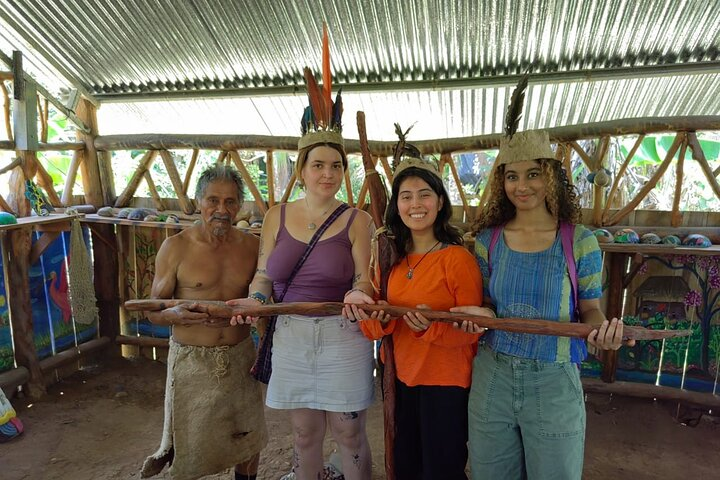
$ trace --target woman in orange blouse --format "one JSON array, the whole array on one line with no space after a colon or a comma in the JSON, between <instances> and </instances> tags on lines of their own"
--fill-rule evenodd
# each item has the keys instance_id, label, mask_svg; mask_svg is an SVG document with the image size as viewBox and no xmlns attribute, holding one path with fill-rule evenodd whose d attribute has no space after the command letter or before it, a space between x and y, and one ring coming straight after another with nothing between
<instances>
[{"instance_id":1,"label":"woman in orange blouse","mask_svg":"<svg viewBox=\"0 0 720 480\"><path fill-rule=\"evenodd\" d=\"M362 320L360 325L367 338L378 339L392 334L397 375L396 384L396 433L394 449L396 479L466 479L465 468L467 457L467 406L472 364L479 335L464 332L447 323L431 322L422 315L421 309L448 310L453 306L482 305L482 290L481 275L473 256L463 247L460 233L449 224L451 209L449 197L434 165L416 158L403 160L395 172L390 203L386 215L386 225L395 236L400 260L393 266L388 283L387 301L393 305L419 308L401 318L390 318L381 312L369 315L355 305L345 309L349 318Z\"/></svg>"}]
</instances>

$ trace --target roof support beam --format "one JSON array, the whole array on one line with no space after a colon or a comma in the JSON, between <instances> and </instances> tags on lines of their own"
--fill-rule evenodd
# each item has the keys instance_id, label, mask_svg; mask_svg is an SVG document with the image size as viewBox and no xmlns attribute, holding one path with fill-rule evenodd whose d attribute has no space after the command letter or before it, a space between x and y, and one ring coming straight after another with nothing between
<instances>
[{"instance_id":1,"label":"roof support beam","mask_svg":"<svg viewBox=\"0 0 720 480\"><path fill-rule=\"evenodd\" d=\"M99 107L99 102L82 84L79 79L72 74L41 44L34 40L32 36L14 20L12 16L7 14L3 9L0 9L0 17L25 41L36 51L43 57L45 61L51 65L72 84L73 87L80 91L95 107Z\"/></svg>"},{"instance_id":2,"label":"roof support beam","mask_svg":"<svg viewBox=\"0 0 720 480\"><path fill-rule=\"evenodd\" d=\"M87 133L91 130L77 116L74 112L65 107L61 101L57 99L33 78L27 73L23 72L23 76L26 82L34 84L37 91L70 120L82 131ZM13 62L11 57L7 56L4 52L0 51L0 60L12 69Z\"/></svg>"},{"instance_id":3,"label":"roof support beam","mask_svg":"<svg viewBox=\"0 0 720 480\"><path fill-rule=\"evenodd\" d=\"M631 67L607 68L530 74L529 84L549 84L608 81L613 80L682 76L720 73L720 61L709 61L667 65L655 65ZM162 90L143 92L123 92L97 93L95 97L105 103L114 102L147 101L176 99L242 97L257 96L306 95L303 85L285 85L280 86L209 89L205 90L193 89ZM484 88L515 87L522 74L512 75L490 76L469 78L362 83L334 83L333 87L342 88L343 92L364 93L387 91L424 91L476 89Z\"/></svg>"}]
</instances>

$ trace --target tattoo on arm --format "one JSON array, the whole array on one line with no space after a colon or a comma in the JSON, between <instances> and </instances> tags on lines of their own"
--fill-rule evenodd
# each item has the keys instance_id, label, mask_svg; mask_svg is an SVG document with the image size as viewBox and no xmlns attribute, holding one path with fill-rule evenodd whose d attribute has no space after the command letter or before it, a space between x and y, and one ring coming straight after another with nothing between
<instances>
[{"instance_id":1,"label":"tattoo on arm","mask_svg":"<svg viewBox=\"0 0 720 480\"><path fill-rule=\"evenodd\" d=\"M361 274L357 274L353 277L352 284L354 286L355 286L359 280L361 276Z\"/></svg>"},{"instance_id":2,"label":"tattoo on arm","mask_svg":"<svg viewBox=\"0 0 720 480\"><path fill-rule=\"evenodd\" d=\"M256 269L256 274L266 274L266 269Z\"/></svg>"}]
</instances>

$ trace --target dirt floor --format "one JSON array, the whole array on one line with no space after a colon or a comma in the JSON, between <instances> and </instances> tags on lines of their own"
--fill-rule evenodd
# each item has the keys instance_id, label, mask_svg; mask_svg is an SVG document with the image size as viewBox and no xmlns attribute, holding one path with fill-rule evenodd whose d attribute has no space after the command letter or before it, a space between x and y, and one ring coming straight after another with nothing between
<instances>
[{"instance_id":1,"label":"dirt floor","mask_svg":"<svg viewBox=\"0 0 720 480\"><path fill-rule=\"evenodd\" d=\"M162 409L165 367L162 363L148 360L115 360L88 367L50 387L47 397L31 404L26 399L14 398L13 403L27 431L15 441L0 445L0 477L4 480L37 479L94 479L137 479L142 462L159 444L163 415ZM584 479L606 479L610 478L657 479L720 478L720 418L704 414L693 428L675 420L676 405L643 400L592 394L587 399L588 423ZM291 454L291 434L285 412L265 409L271 440L263 454L259 475L261 479L277 479L288 471ZM374 458L373 479L383 479L382 420L380 402L370 409L368 430ZM229 472L205 478L210 479L230 479ZM333 449L332 441L328 440L325 447L328 453ZM157 479L170 479L165 470ZM697 412L684 412L685 416Z\"/></svg>"}]
</instances>

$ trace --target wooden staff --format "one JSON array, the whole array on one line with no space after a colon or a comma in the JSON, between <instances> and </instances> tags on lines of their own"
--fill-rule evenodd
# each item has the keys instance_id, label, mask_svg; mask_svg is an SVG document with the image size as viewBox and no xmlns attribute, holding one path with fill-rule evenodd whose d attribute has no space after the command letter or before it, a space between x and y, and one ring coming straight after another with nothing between
<instances>
[{"instance_id":1,"label":"wooden staff","mask_svg":"<svg viewBox=\"0 0 720 480\"><path fill-rule=\"evenodd\" d=\"M395 480L394 455L395 424L394 420L395 402L396 370L392 335L386 335L382 340L381 346L384 360L382 376L385 459L386 480ZM364 112L358 111L356 117L366 183L370 194L370 212L376 227L381 228L384 224L384 218L387 202L387 192L373 161L367 138L365 116ZM385 233L377 237L378 273L379 292L382 298L387 298L387 281L393 262L392 252L396 250ZM372 278L376 272L370 272Z\"/></svg>"},{"instance_id":2,"label":"wooden staff","mask_svg":"<svg viewBox=\"0 0 720 480\"><path fill-rule=\"evenodd\" d=\"M393 317L400 317L409 312L420 312L429 320L450 323L468 321L481 327L519 333L585 338L597 327L589 324L576 322L564 322L510 317L506 318L496 318L444 311L425 310L389 305L362 304L357 306L368 312L383 311ZM297 315L318 316L337 315L342 313L343 302L293 302L246 307L231 307L221 301L175 299L126 300L125 308L130 311L158 311L181 305L198 304L205 308L210 317L226 319L235 316L268 316L292 314ZM623 331L625 340L654 340L690 336L691 330L652 330L641 327L625 325Z\"/></svg>"}]
</instances>

